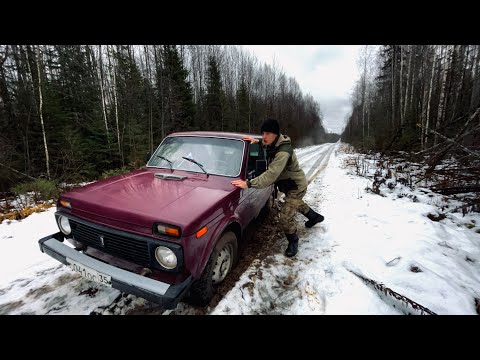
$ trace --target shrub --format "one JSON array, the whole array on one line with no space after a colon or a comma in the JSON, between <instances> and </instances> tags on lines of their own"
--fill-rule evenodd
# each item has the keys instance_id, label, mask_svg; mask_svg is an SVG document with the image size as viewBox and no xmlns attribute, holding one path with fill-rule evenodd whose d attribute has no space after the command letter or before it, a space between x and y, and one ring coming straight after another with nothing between
<instances>
[{"instance_id":1,"label":"shrub","mask_svg":"<svg viewBox=\"0 0 480 360\"><path fill-rule=\"evenodd\" d=\"M101 176L101 179L105 179L116 175L120 175L128 172L132 170L124 165L123 167L115 169L108 170L103 172Z\"/></svg>"},{"instance_id":2,"label":"shrub","mask_svg":"<svg viewBox=\"0 0 480 360\"><path fill-rule=\"evenodd\" d=\"M22 195L26 195L30 192L33 192L33 200L36 202L40 200L44 200L57 199L61 191L55 181L44 179L37 179L37 180L30 182L18 184L12 187L12 191L16 193L17 197L19 197Z\"/></svg>"}]
</instances>

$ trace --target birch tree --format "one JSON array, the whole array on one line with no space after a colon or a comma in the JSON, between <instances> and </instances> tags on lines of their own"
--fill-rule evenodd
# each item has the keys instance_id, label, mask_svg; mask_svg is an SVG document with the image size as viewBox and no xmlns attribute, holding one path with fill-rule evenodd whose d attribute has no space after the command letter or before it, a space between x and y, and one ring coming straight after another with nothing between
<instances>
[{"instance_id":1,"label":"birch tree","mask_svg":"<svg viewBox=\"0 0 480 360\"><path fill-rule=\"evenodd\" d=\"M113 57L113 65L111 62L113 51L113 47L111 45L109 55L109 68L111 73L112 81L113 79L112 89L114 102L115 118L117 138L118 148L119 153L122 162L122 166L126 165L125 164L120 134L119 121L118 110L117 91L116 76L116 72L115 57ZM107 45L107 52L109 47Z\"/></svg>"},{"instance_id":2,"label":"birch tree","mask_svg":"<svg viewBox=\"0 0 480 360\"><path fill-rule=\"evenodd\" d=\"M38 109L41 126L43 138L44 150L45 150L46 164L47 178L50 179L49 155L47 142L45 129L43 117L43 106L42 85L41 81L40 60L40 46L36 46L36 62L37 68L38 84L39 104Z\"/></svg>"},{"instance_id":3,"label":"birch tree","mask_svg":"<svg viewBox=\"0 0 480 360\"><path fill-rule=\"evenodd\" d=\"M432 74L431 72L429 91L427 102L427 106L425 124L424 134L425 140L424 145L428 144L429 124L430 115L430 111L432 96L433 84L436 60L437 50L436 46L434 46L433 51L434 54L432 62Z\"/></svg>"},{"instance_id":4,"label":"birch tree","mask_svg":"<svg viewBox=\"0 0 480 360\"><path fill-rule=\"evenodd\" d=\"M449 63L449 57L448 48L443 47L441 48L440 61L440 93L438 106L437 117L435 125L435 129L437 132L440 127L440 124L443 123L445 115L446 100L447 84L447 78ZM436 145L438 140L437 134L435 132L434 141L434 145ZM445 51L448 53L444 56Z\"/></svg>"},{"instance_id":5,"label":"birch tree","mask_svg":"<svg viewBox=\"0 0 480 360\"><path fill-rule=\"evenodd\" d=\"M407 68L407 82L405 92L403 112L401 116L402 118L402 124L405 120L405 118L407 111L408 101L409 97L410 81L412 78L413 72L411 68L412 57L413 51L413 47L411 47L409 53L409 58Z\"/></svg>"},{"instance_id":6,"label":"birch tree","mask_svg":"<svg viewBox=\"0 0 480 360\"><path fill-rule=\"evenodd\" d=\"M108 126L106 110L106 105L104 87L104 79L103 60L103 56L102 49L101 45L98 45L99 59L99 70L101 97L103 116L106 131L108 140L110 142L109 130Z\"/></svg>"}]
</instances>

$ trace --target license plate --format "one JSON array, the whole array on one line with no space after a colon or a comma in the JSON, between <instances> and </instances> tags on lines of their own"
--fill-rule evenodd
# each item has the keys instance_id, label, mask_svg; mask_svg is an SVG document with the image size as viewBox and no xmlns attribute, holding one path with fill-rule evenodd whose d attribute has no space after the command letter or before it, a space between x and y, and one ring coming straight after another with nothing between
<instances>
[{"instance_id":1,"label":"license plate","mask_svg":"<svg viewBox=\"0 0 480 360\"><path fill-rule=\"evenodd\" d=\"M67 262L71 270L72 270L78 273L83 277L91 281L97 282L110 287L112 286L111 281L111 276L101 273L84 265L74 261L74 260L67 258Z\"/></svg>"}]
</instances>

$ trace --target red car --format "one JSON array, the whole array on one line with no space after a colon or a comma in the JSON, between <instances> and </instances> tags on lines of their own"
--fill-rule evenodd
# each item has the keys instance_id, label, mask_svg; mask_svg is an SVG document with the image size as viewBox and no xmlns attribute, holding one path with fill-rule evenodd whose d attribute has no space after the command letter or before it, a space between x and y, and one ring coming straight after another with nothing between
<instances>
[{"instance_id":1,"label":"red car","mask_svg":"<svg viewBox=\"0 0 480 360\"><path fill-rule=\"evenodd\" d=\"M210 302L217 284L221 283L237 262L239 250L253 221L268 204L273 190L271 186L265 189L241 189L230 184L233 179L250 179L261 174L266 168L265 154L259 145L242 139L246 136L261 138L257 135L220 132L181 132L168 135L153 154L144 168L96 182L63 194L59 197L55 215L60 231L39 240L40 249L88 279L163 305L167 309L175 308L182 299L196 305L205 306Z\"/></svg>"}]
</instances>

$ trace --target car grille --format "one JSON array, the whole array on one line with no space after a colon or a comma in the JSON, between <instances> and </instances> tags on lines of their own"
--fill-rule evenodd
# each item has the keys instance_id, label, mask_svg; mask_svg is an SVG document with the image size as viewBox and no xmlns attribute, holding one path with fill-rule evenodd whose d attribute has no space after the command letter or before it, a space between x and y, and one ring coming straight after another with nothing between
<instances>
[{"instance_id":1,"label":"car grille","mask_svg":"<svg viewBox=\"0 0 480 360\"><path fill-rule=\"evenodd\" d=\"M101 250L106 253L145 266L150 266L150 257L148 243L145 241L128 237L105 232L69 219L70 221L73 238L83 244Z\"/></svg>"}]
</instances>

